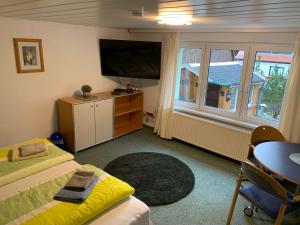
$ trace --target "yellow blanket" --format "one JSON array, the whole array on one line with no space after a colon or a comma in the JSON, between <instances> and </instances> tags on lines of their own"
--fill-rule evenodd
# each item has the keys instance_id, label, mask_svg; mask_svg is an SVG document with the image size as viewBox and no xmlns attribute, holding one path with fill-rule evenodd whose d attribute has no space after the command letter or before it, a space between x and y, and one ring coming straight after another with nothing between
<instances>
[{"instance_id":1,"label":"yellow blanket","mask_svg":"<svg viewBox=\"0 0 300 225\"><path fill-rule=\"evenodd\" d=\"M0 207L4 217L0 218L0 224L4 224L8 223L17 224L35 225L58 224L71 225L83 224L121 200L124 199L134 193L134 189L126 183L118 179L91 165L86 165L81 167L83 169L93 171L100 177L99 181L87 199L82 204L63 202L53 200L53 195L64 186L71 176L72 176L73 172L57 178L35 186L28 190L21 192L10 198L0 201Z\"/></svg>"}]
</instances>

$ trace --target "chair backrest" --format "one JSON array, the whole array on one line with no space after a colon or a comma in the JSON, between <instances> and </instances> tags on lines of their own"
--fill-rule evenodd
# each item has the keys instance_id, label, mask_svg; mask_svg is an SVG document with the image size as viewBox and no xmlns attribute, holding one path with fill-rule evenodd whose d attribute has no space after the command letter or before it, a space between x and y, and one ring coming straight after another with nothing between
<instances>
[{"instance_id":1,"label":"chair backrest","mask_svg":"<svg viewBox=\"0 0 300 225\"><path fill-rule=\"evenodd\" d=\"M256 145L262 142L273 141L285 141L285 139L281 132L275 128L270 126L260 126L256 128L255 128L252 133L251 135L251 139L250 141L252 145Z\"/></svg>"},{"instance_id":2,"label":"chair backrest","mask_svg":"<svg viewBox=\"0 0 300 225\"><path fill-rule=\"evenodd\" d=\"M257 167L247 162L242 162L241 171L244 177L246 178L252 183L256 185L265 191L271 194L276 196L285 201L289 198L288 197L286 189L277 181L271 176L267 174Z\"/></svg>"}]
</instances>

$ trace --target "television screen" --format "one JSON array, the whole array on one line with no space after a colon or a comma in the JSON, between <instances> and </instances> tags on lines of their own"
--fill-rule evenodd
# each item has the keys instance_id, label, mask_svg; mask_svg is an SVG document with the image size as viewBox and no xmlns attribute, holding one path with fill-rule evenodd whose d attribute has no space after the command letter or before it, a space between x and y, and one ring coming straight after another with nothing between
<instances>
[{"instance_id":1,"label":"television screen","mask_svg":"<svg viewBox=\"0 0 300 225\"><path fill-rule=\"evenodd\" d=\"M155 79L160 79L161 57L161 42L128 41L126 40L116 40L100 39L100 52L102 75L107 76L132 77L136 78Z\"/></svg>"}]
</instances>

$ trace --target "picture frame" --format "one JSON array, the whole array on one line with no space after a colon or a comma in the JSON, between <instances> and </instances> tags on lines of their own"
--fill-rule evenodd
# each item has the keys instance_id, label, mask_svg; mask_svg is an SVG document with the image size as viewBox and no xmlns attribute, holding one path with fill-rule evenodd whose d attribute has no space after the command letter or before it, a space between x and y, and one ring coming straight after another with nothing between
<instances>
[{"instance_id":1,"label":"picture frame","mask_svg":"<svg viewBox=\"0 0 300 225\"><path fill-rule=\"evenodd\" d=\"M16 64L17 73L27 73L40 72L44 72L44 65L43 56L42 41L41 39L19 38L13 38L14 47Z\"/></svg>"}]
</instances>

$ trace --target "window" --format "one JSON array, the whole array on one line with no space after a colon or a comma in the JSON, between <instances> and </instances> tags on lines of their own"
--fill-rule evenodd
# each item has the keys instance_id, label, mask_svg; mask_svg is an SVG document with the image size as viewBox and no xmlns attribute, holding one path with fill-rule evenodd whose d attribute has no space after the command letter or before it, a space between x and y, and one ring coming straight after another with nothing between
<instances>
[{"instance_id":1,"label":"window","mask_svg":"<svg viewBox=\"0 0 300 225\"><path fill-rule=\"evenodd\" d=\"M205 105L208 106L220 109L225 111L234 112L236 111L236 107L238 95L238 90L240 86L244 56L244 51L227 49L210 49L210 61L208 69L208 74L206 90L206 94ZM230 97L233 95L233 98Z\"/></svg>"},{"instance_id":2,"label":"window","mask_svg":"<svg viewBox=\"0 0 300 225\"><path fill-rule=\"evenodd\" d=\"M250 87L250 90L248 94L248 107L251 107L253 103L253 99L254 89L252 84Z\"/></svg>"},{"instance_id":3,"label":"window","mask_svg":"<svg viewBox=\"0 0 300 225\"><path fill-rule=\"evenodd\" d=\"M185 47L181 47L179 51L178 73L177 80L178 85L176 91L175 99L183 103L192 105L196 104L198 92L198 88L200 80L201 72L200 74L201 69L200 67L202 55L202 48Z\"/></svg>"},{"instance_id":4,"label":"window","mask_svg":"<svg viewBox=\"0 0 300 225\"><path fill-rule=\"evenodd\" d=\"M226 100L231 102L230 106L230 110L231 112L235 112L236 110L237 99L238 91L238 87L231 87L230 89L230 93L229 98L230 99ZM227 95L226 98L228 98Z\"/></svg>"},{"instance_id":5,"label":"window","mask_svg":"<svg viewBox=\"0 0 300 225\"><path fill-rule=\"evenodd\" d=\"M212 114L242 122L273 124L278 123L280 118L280 112L286 84L289 74L293 54L290 46L245 44L220 44L186 43L180 47L179 55L179 60L176 84L176 96L175 106L192 107L200 112Z\"/></svg>"},{"instance_id":6,"label":"window","mask_svg":"<svg viewBox=\"0 0 300 225\"><path fill-rule=\"evenodd\" d=\"M247 114L248 116L270 121L277 122L279 121L279 119L285 88L289 73L291 61L293 56L292 52L275 52L257 51L255 55L255 59L251 82L251 90L253 91L252 95L249 95L248 104ZM271 66L270 64L276 64Z\"/></svg>"}]
</instances>

